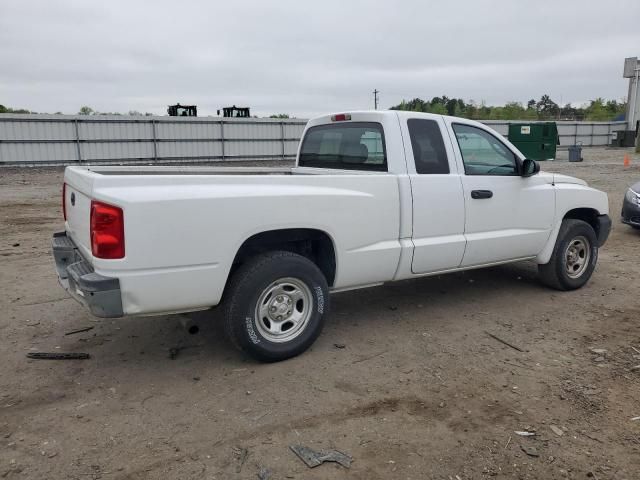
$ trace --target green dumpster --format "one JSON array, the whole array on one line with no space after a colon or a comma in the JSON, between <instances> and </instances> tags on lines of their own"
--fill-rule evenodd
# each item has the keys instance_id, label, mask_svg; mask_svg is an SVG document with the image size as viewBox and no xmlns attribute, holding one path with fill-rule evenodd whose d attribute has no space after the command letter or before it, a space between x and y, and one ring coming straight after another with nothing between
<instances>
[{"instance_id":1,"label":"green dumpster","mask_svg":"<svg viewBox=\"0 0 640 480\"><path fill-rule=\"evenodd\" d=\"M539 161L544 160L553 160L556 155L556 150L559 140L557 126L555 122L540 122L538 123L513 123L509 124L508 139L512 143L524 154L526 158Z\"/></svg>"}]
</instances>

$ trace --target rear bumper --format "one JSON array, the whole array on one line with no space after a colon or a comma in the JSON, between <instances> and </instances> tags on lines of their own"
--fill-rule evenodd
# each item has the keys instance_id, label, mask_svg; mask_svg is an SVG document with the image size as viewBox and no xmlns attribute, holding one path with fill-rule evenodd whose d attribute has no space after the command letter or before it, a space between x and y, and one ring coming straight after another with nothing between
<instances>
[{"instance_id":1,"label":"rear bumper","mask_svg":"<svg viewBox=\"0 0 640 480\"><path fill-rule=\"evenodd\" d=\"M599 215L597 218L598 225L597 232L598 247L602 247L608 238L612 226L612 222L609 216L605 214L606 215Z\"/></svg>"},{"instance_id":2,"label":"rear bumper","mask_svg":"<svg viewBox=\"0 0 640 480\"><path fill-rule=\"evenodd\" d=\"M59 281L62 287L76 300L87 308L95 316L105 318L114 318L123 316L122 300L119 280L116 278L106 277L96 273L91 265L82 257L73 241L67 236L66 232L54 233L52 240L52 249Z\"/></svg>"}]
</instances>

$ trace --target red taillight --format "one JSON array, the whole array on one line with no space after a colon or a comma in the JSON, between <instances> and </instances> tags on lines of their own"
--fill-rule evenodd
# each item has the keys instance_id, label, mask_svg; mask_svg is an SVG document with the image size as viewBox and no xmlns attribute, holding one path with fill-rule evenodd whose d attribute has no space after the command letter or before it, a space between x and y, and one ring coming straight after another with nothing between
<instances>
[{"instance_id":1,"label":"red taillight","mask_svg":"<svg viewBox=\"0 0 640 480\"><path fill-rule=\"evenodd\" d=\"M63 183L62 196L62 208L64 221L68 220L67 219L66 210L66 183Z\"/></svg>"},{"instance_id":2,"label":"red taillight","mask_svg":"<svg viewBox=\"0 0 640 480\"><path fill-rule=\"evenodd\" d=\"M332 122L333 121L346 121L351 120L351 115L349 114L336 114L331 117Z\"/></svg>"},{"instance_id":3,"label":"red taillight","mask_svg":"<svg viewBox=\"0 0 640 480\"><path fill-rule=\"evenodd\" d=\"M91 201L90 228L92 255L99 258L108 259L119 259L125 257L124 232L124 223L123 212L121 208L103 203L98 201Z\"/></svg>"}]
</instances>

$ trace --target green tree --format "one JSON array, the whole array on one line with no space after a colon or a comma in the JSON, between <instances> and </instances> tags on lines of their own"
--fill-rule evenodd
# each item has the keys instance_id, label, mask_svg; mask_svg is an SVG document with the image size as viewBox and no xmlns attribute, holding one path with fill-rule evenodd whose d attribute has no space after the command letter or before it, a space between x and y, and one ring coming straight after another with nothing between
<instances>
[{"instance_id":1,"label":"green tree","mask_svg":"<svg viewBox=\"0 0 640 480\"><path fill-rule=\"evenodd\" d=\"M611 118L611 113L607 109L605 105L605 101L601 98L596 99L591 101L589 106L585 110L586 115L585 116L586 120L595 121L603 121L607 120Z\"/></svg>"},{"instance_id":2,"label":"green tree","mask_svg":"<svg viewBox=\"0 0 640 480\"><path fill-rule=\"evenodd\" d=\"M428 108L428 103L423 100L419 98L415 98L407 102L402 101L400 105L395 109L409 111L426 112Z\"/></svg>"},{"instance_id":3,"label":"green tree","mask_svg":"<svg viewBox=\"0 0 640 480\"><path fill-rule=\"evenodd\" d=\"M14 109L0 104L0 113L9 113L26 114L35 113L37 112L32 112L26 109Z\"/></svg>"},{"instance_id":4,"label":"green tree","mask_svg":"<svg viewBox=\"0 0 640 480\"><path fill-rule=\"evenodd\" d=\"M560 110L559 106L551 99L549 95L545 94L541 98L536 104L536 108L538 113L539 118L544 119L550 119L555 117L559 114Z\"/></svg>"},{"instance_id":5,"label":"green tree","mask_svg":"<svg viewBox=\"0 0 640 480\"><path fill-rule=\"evenodd\" d=\"M445 103L438 102L430 105L428 109L428 113L438 114L443 115L448 115L448 112Z\"/></svg>"},{"instance_id":6,"label":"green tree","mask_svg":"<svg viewBox=\"0 0 640 480\"><path fill-rule=\"evenodd\" d=\"M615 100L611 100L606 102L605 106L610 115L610 118L613 119L617 117L626 113L627 103L623 101L624 102L618 102Z\"/></svg>"},{"instance_id":7,"label":"green tree","mask_svg":"<svg viewBox=\"0 0 640 480\"><path fill-rule=\"evenodd\" d=\"M456 104L452 115L457 117L461 117L463 118L467 116L468 114L468 106L465 105L463 101L459 100L461 102Z\"/></svg>"},{"instance_id":8,"label":"green tree","mask_svg":"<svg viewBox=\"0 0 640 480\"><path fill-rule=\"evenodd\" d=\"M94 111L91 107L87 106L82 106L79 111L78 114L81 115L90 115L98 113Z\"/></svg>"},{"instance_id":9,"label":"green tree","mask_svg":"<svg viewBox=\"0 0 640 480\"><path fill-rule=\"evenodd\" d=\"M522 104L518 102L513 101L505 104L503 111L503 115L502 119L511 120L516 120L521 119L525 117L525 109Z\"/></svg>"},{"instance_id":10,"label":"green tree","mask_svg":"<svg viewBox=\"0 0 640 480\"><path fill-rule=\"evenodd\" d=\"M465 113L464 117L466 118L473 119L477 119L478 117L478 111L476 103L473 99L471 99L468 104L465 105L464 112Z\"/></svg>"},{"instance_id":11,"label":"green tree","mask_svg":"<svg viewBox=\"0 0 640 480\"><path fill-rule=\"evenodd\" d=\"M491 113L492 107L487 106L484 100L482 100L477 112L477 119L484 119L489 118L491 117Z\"/></svg>"},{"instance_id":12,"label":"green tree","mask_svg":"<svg viewBox=\"0 0 640 480\"><path fill-rule=\"evenodd\" d=\"M289 119L290 117L289 115L284 113L279 113L281 114L273 114L269 116L269 118L282 119Z\"/></svg>"}]
</instances>

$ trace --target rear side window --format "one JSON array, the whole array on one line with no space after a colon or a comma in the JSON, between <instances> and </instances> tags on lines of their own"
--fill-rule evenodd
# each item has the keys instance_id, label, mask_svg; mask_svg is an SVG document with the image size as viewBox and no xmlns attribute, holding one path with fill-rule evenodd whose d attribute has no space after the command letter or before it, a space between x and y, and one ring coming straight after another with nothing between
<instances>
[{"instance_id":1,"label":"rear side window","mask_svg":"<svg viewBox=\"0 0 640 480\"><path fill-rule=\"evenodd\" d=\"M381 124L372 122L351 122L322 125L310 128L305 135L302 145L299 160L299 167L309 167L381 171L387 171L387 163L385 149L384 134Z\"/></svg>"},{"instance_id":2,"label":"rear side window","mask_svg":"<svg viewBox=\"0 0 640 480\"><path fill-rule=\"evenodd\" d=\"M448 174L450 173L448 160L441 132L437 122L433 120L421 119L410 119L407 121L417 174Z\"/></svg>"}]
</instances>

